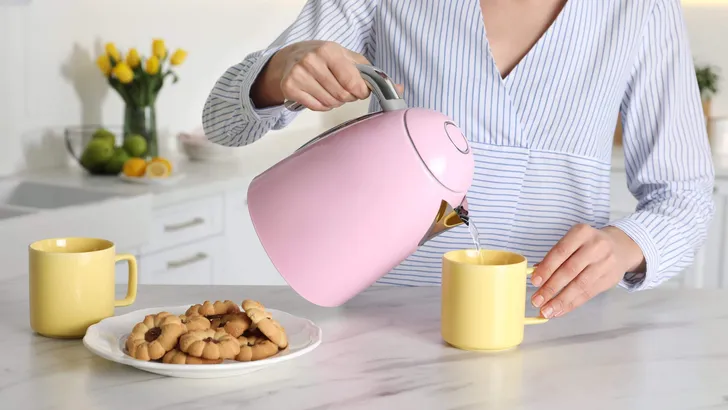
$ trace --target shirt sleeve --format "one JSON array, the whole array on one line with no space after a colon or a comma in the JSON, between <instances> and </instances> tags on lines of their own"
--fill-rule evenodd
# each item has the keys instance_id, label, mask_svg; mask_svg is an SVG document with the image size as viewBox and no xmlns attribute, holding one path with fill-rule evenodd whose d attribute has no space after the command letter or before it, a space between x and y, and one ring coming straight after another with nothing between
<instances>
[{"instance_id":1,"label":"shirt sleeve","mask_svg":"<svg viewBox=\"0 0 728 410\"><path fill-rule=\"evenodd\" d=\"M295 21L267 48L250 54L241 62L229 68L217 81L207 99L203 109L202 120L205 133L210 141L227 146L243 146L254 142L270 130L283 128L292 122L297 113L280 106L269 107L261 109L255 107L250 97L251 86L270 58L279 50L293 43L308 40L322 40L335 42L346 48L364 55L368 60L373 62L372 54L373 40L373 22L375 14L375 0L308 0Z\"/></svg>"},{"instance_id":2,"label":"shirt sleeve","mask_svg":"<svg viewBox=\"0 0 728 410\"><path fill-rule=\"evenodd\" d=\"M714 213L713 191L714 170L696 76L681 8L678 0L657 0L647 23L637 55L637 63L631 75L621 109L624 134L624 150L628 188L638 201L636 211L628 217L609 223L622 230L640 246L646 259L646 273L626 273L619 286L632 291L654 288L692 264L696 252L707 236L707 230Z\"/></svg>"}]
</instances>

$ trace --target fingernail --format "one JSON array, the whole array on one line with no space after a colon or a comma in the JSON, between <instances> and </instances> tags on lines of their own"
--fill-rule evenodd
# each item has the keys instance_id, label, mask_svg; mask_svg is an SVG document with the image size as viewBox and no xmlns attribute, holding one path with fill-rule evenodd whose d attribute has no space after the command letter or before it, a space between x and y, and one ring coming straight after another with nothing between
<instances>
[{"instance_id":1,"label":"fingernail","mask_svg":"<svg viewBox=\"0 0 728 410\"><path fill-rule=\"evenodd\" d=\"M553 312L553 311L552 307L548 306L542 310L542 313L545 318L549 318L552 316Z\"/></svg>"},{"instance_id":2,"label":"fingernail","mask_svg":"<svg viewBox=\"0 0 728 410\"><path fill-rule=\"evenodd\" d=\"M539 276L534 276L532 279L532 284L535 286L540 286L540 285L542 282L542 278Z\"/></svg>"},{"instance_id":3,"label":"fingernail","mask_svg":"<svg viewBox=\"0 0 728 410\"><path fill-rule=\"evenodd\" d=\"M544 297L541 295L536 295L533 299L533 301L532 302L534 307L540 307L541 305L544 301Z\"/></svg>"}]
</instances>

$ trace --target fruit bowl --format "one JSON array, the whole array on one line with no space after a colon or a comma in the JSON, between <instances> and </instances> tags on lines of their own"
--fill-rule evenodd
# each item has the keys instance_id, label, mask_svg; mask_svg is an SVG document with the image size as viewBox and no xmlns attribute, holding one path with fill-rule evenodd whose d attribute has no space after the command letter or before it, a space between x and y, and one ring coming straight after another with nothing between
<instances>
[{"instance_id":1,"label":"fruit bowl","mask_svg":"<svg viewBox=\"0 0 728 410\"><path fill-rule=\"evenodd\" d=\"M113 127L94 125L83 125L65 128L64 137L67 150L83 169L93 175L107 175L112 176L117 175L121 172L125 162L130 158L142 156L146 150L146 141L140 135L130 141L123 138L122 126Z\"/></svg>"}]
</instances>

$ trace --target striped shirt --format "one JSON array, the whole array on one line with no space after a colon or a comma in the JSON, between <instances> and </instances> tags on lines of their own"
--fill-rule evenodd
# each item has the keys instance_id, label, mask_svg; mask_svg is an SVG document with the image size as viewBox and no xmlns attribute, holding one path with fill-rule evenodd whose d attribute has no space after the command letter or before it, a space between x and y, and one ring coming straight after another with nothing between
<instances>
[{"instance_id":1,"label":"striped shirt","mask_svg":"<svg viewBox=\"0 0 728 410\"><path fill-rule=\"evenodd\" d=\"M330 40L361 54L403 86L408 105L436 110L450 116L470 139L476 162L473 184L468 194L471 215L477 221L484 247L511 250L525 255L531 262L540 260L571 226L582 222L597 228L610 225L620 228L639 245L646 259L647 273L627 274L620 285L632 291L653 288L688 267L703 242L714 211L712 195L714 172L694 68L679 0L569 0L548 30L505 78L501 77L490 53L479 0L309 0L296 20L267 49L254 52L227 70L216 83L204 107L203 124L211 141L231 147L253 143L271 129L287 127L297 114L279 106L257 109L249 98L250 87L269 58L280 48L301 40ZM439 285L442 256L447 250L473 248L467 228L461 225L429 241L378 282L399 285ZM610 165L616 117L622 116L627 183L638 204L633 214L610 222ZM379 111L378 102L372 97L369 110Z\"/></svg>"}]
</instances>

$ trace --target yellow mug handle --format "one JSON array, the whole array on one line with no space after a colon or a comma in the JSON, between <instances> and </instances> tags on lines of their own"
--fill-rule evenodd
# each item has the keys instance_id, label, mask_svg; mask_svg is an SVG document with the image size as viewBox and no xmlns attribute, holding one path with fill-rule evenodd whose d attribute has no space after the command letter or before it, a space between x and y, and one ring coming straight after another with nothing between
<instances>
[{"instance_id":1,"label":"yellow mug handle","mask_svg":"<svg viewBox=\"0 0 728 410\"><path fill-rule=\"evenodd\" d=\"M115 300L115 307L122 307L131 305L135 300L137 292L137 262L134 256L130 254L118 254L115 258L115 263L124 260L126 260L128 264L128 288L126 297L122 300Z\"/></svg>"},{"instance_id":2,"label":"yellow mug handle","mask_svg":"<svg viewBox=\"0 0 728 410\"><path fill-rule=\"evenodd\" d=\"M548 322L549 319L541 317L525 317L524 320L524 324L527 325L538 324L542 324ZM534 272L535 268L533 267L529 267L526 269L526 273L527 277L531 275Z\"/></svg>"}]
</instances>

